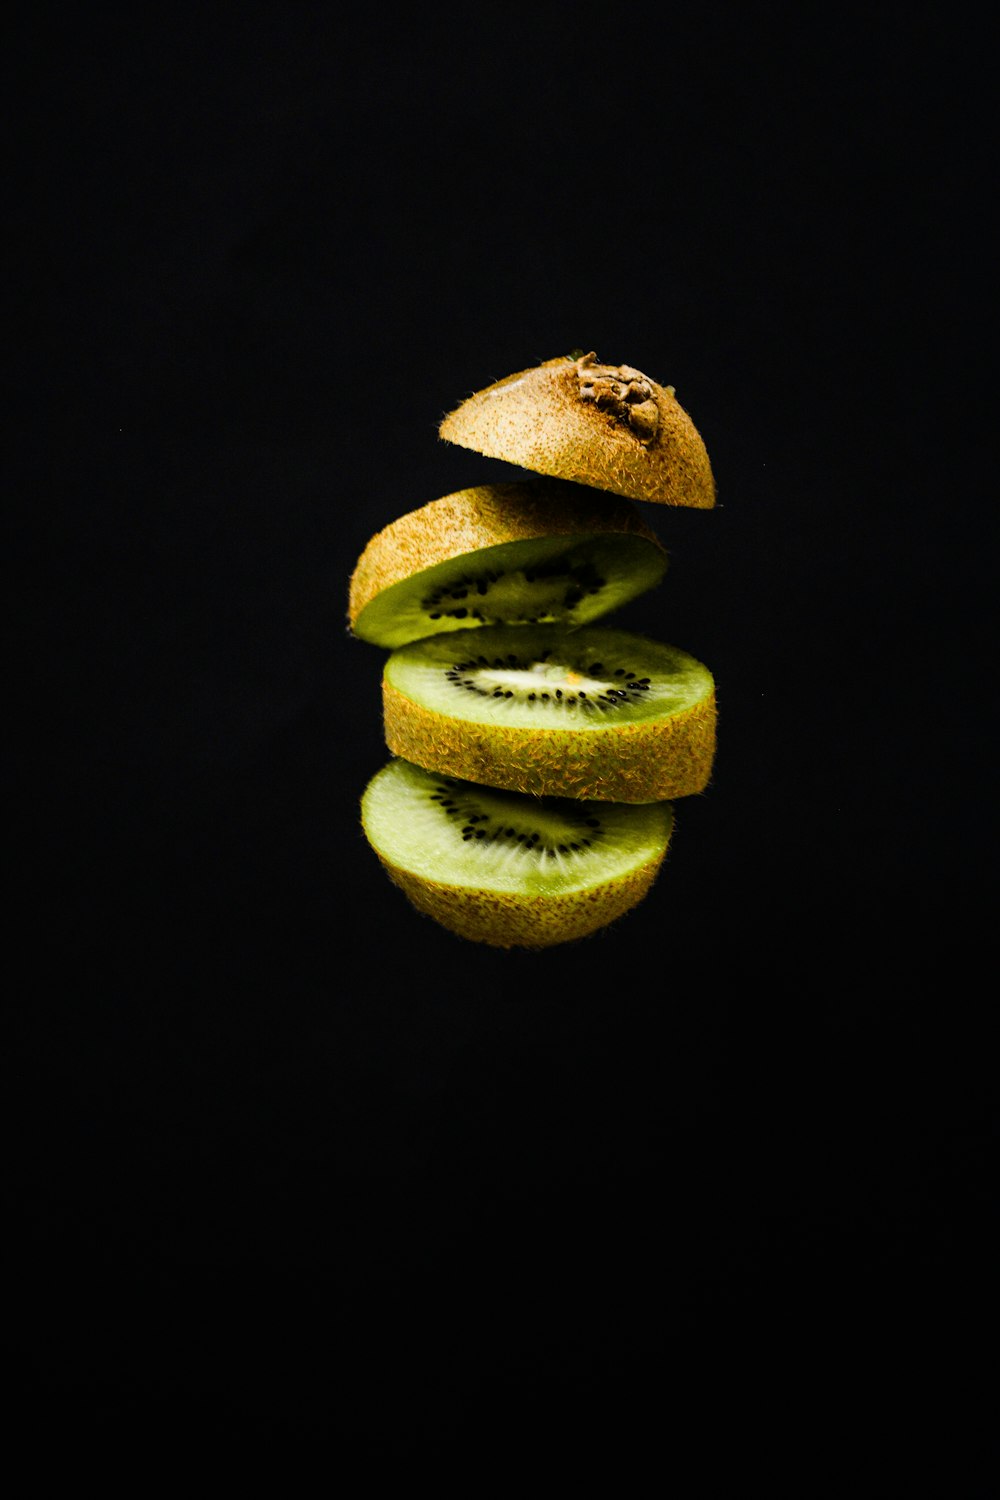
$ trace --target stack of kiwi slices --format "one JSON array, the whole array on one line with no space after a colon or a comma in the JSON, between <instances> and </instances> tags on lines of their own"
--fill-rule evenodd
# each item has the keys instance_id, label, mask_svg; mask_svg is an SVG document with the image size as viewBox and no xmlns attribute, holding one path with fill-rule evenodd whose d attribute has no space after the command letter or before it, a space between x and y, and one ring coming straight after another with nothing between
<instances>
[{"instance_id":1,"label":"stack of kiwi slices","mask_svg":"<svg viewBox=\"0 0 1000 1500\"><path fill-rule=\"evenodd\" d=\"M603 624L604 617L663 580L668 556L635 502L710 509L716 493L706 447L672 391L629 366L604 366L592 355L573 354L512 375L464 400L440 425L443 439L529 470L524 480L461 489L402 516L369 540L350 580L349 623L354 635L386 650L383 689L385 738L393 758L373 777L362 797L362 828L386 870L417 908L462 937L500 947L540 948L586 937L620 917L646 894L660 869L672 834L673 800L705 790L715 754L716 705L712 674L687 651Z\"/></svg>"}]
</instances>

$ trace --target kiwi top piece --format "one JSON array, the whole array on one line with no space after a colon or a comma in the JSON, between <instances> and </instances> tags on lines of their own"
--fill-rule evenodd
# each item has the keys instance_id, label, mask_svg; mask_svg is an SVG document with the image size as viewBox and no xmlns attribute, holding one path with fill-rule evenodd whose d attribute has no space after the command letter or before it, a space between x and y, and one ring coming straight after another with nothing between
<instances>
[{"instance_id":1,"label":"kiwi top piece","mask_svg":"<svg viewBox=\"0 0 1000 1500\"><path fill-rule=\"evenodd\" d=\"M351 575L348 622L358 637L391 648L438 633L498 624L513 625L559 623L575 626L597 618L661 582L668 560L661 542L628 501L563 481L531 479L465 489L431 502L397 519L370 540Z\"/></svg>"},{"instance_id":2,"label":"kiwi top piece","mask_svg":"<svg viewBox=\"0 0 1000 1500\"><path fill-rule=\"evenodd\" d=\"M714 479L704 443L685 410L676 401L672 386L664 387L632 367L603 365L591 354L553 359L508 377L470 396L440 423L440 437L450 442L540 473L640 500L676 506L711 508L715 503Z\"/></svg>"}]
</instances>

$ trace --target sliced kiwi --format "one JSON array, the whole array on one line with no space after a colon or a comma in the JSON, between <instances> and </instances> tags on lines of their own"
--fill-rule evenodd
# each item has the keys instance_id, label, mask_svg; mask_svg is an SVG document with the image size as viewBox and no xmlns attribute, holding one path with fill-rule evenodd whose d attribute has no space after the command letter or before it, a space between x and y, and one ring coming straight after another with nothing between
<instances>
[{"instance_id":1,"label":"sliced kiwi","mask_svg":"<svg viewBox=\"0 0 1000 1500\"><path fill-rule=\"evenodd\" d=\"M370 540L356 566L350 585L349 622L356 636L389 648L438 633L499 624L515 625L562 622L575 625L597 618L661 582L668 561L664 548L630 503L620 498L559 481L531 480L475 487L439 499L401 517Z\"/></svg>"},{"instance_id":2,"label":"sliced kiwi","mask_svg":"<svg viewBox=\"0 0 1000 1500\"><path fill-rule=\"evenodd\" d=\"M687 412L678 404L672 386L664 386L631 366L601 364L592 353L553 359L510 376L472 394L441 421L439 432L444 440L537 472L643 501L677 506L712 508L717 495L706 446Z\"/></svg>"},{"instance_id":3,"label":"sliced kiwi","mask_svg":"<svg viewBox=\"0 0 1000 1500\"><path fill-rule=\"evenodd\" d=\"M630 803L656 802L701 792L708 782L714 756L716 716L714 684L710 670L686 652L632 633L590 625L573 631L559 626L526 626L451 633L413 642L392 652L384 667L383 698L386 742L393 752L425 768L486 785L526 793Z\"/></svg>"},{"instance_id":4,"label":"sliced kiwi","mask_svg":"<svg viewBox=\"0 0 1000 1500\"><path fill-rule=\"evenodd\" d=\"M373 777L362 798L362 823L367 837L386 870L418 909L462 937L499 947L543 948L587 936L623 915L647 893L663 861L672 830L673 812L668 802L640 807L557 798L536 798L480 786L394 758Z\"/></svg>"}]
</instances>

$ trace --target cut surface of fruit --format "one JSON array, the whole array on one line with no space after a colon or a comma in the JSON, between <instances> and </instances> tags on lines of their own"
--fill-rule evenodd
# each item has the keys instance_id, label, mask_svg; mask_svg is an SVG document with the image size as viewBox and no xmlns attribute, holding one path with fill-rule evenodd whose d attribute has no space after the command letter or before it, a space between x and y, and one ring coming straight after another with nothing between
<instances>
[{"instance_id":1,"label":"cut surface of fruit","mask_svg":"<svg viewBox=\"0 0 1000 1500\"><path fill-rule=\"evenodd\" d=\"M638 500L677 506L712 508L716 498L714 478L703 440L670 386L662 386L632 366L600 364L594 354L557 358L512 375L468 397L439 424L442 439L535 471Z\"/></svg>"},{"instance_id":2,"label":"cut surface of fruit","mask_svg":"<svg viewBox=\"0 0 1000 1500\"><path fill-rule=\"evenodd\" d=\"M436 500L400 518L371 539L356 565L350 584L349 623L357 637L391 648L438 633L498 624L568 623L576 626L605 614L659 583L668 564L665 549L631 504L623 499L552 479L473 487Z\"/></svg>"},{"instance_id":3,"label":"cut surface of fruit","mask_svg":"<svg viewBox=\"0 0 1000 1500\"><path fill-rule=\"evenodd\" d=\"M417 908L463 937L501 947L545 947L589 935L619 917L647 893L665 856L673 825L673 810L667 802L641 807L563 799L537 798L471 784L459 778L429 772L402 759L394 759L376 773L363 794L361 812L365 835L388 872Z\"/></svg>"},{"instance_id":4,"label":"cut surface of fruit","mask_svg":"<svg viewBox=\"0 0 1000 1500\"><path fill-rule=\"evenodd\" d=\"M707 667L682 650L633 633L594 626L571 630L555 626L489 628L434 637L396 649L386 662L383 680L385 732L389 749L420 766L486 785L537 794L637 803L661 801L702 791L708 782L715 750L716 703L713 678Z\"/></svg>"}]
</instances>

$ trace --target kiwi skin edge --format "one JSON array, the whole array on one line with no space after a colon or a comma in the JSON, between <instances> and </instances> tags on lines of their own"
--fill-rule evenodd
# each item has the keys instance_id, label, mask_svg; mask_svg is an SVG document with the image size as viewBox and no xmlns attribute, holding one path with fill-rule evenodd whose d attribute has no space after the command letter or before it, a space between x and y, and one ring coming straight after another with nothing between
<instances>
[{"instance_id":1,"label":"kiwi skin edge","mask_svg":"<svg viewBox=\"0 0 1000 1500\"><path fill-rule=\"evenodd\" d=\"M624 723L606 731L543 729L535 731L463 721L425 708L382 679L385 740L390 751L424 768L478 783L530 794L633 803L665 801L702 792L708 784L715 753L717 711L714 691L689 709L664 719Z\"/></svg>"},{"instance_id":2,"label":"kiwi skin edge","mask_svg":"<svg viewBox=\"0 0 1000 1500\"><path fill-rule=\"evenodd\" d=\"M539 949L587 937L625 914L647 894L665 857L665 851L626 874L583 891L542 899L536 894L522 896L454 886L417 877L378 856L391 879L404 892L414 907L460 937L501 948L521 947Z\"/></svg>"}]
</instances>

